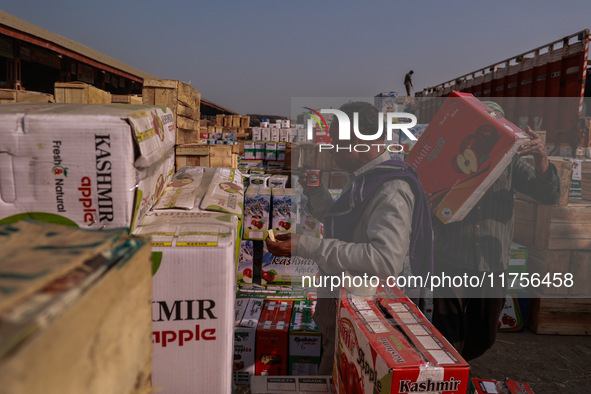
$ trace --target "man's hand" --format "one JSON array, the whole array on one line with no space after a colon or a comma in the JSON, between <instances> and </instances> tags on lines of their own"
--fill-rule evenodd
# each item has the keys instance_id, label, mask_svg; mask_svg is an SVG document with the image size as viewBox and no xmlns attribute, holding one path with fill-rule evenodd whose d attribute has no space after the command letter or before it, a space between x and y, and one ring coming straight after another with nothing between
<instances>
[{"instance_id":1,"label":"man's hand","mask_svg":"<svg viewBox=\"0 0 591 394\"><path fill-rule=\"evenodd\" d=\"M319 188L317 187L312 187L308 185L308 182L309 170L305 169L303 169L299 171L298 182L302 187L303 189L305 194L308 194L309 191Z\"/></svg>"},{"instance_id":2,"label":"man's hand","mask_svg":"<svg viewBox=\"0 0 591 394\"><path fill-rule=\"evenodd\" d=\"M288 234L284 234L276 235L277 242L271 241L269 237L266 240L267 247L270 253L275 256L282 257L288 257L292 256L292 251L296 251L299 240L300 235L298 234L286 233Z\"/></svg>"},{"instance_id":3,"label":"man's hand","mask_svg":"<svg viewBox=\"0 0 591 394\"><path fill-rule=\"evenodd\" d=\"M520 156L532 155L534 159L536 171L540 174L545 175L548 169L549 165L545 148L541 137L528 126L524 131L530 136L530 140L519 147L516 153Z\"/></svg>"}]
</instances>

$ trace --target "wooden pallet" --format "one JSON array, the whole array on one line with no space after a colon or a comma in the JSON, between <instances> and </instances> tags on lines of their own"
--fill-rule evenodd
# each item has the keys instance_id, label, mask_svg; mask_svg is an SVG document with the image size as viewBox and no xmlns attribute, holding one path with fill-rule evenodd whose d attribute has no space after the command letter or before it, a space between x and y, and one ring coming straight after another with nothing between
<instances>
[{"instance_id":1,"label":"wooden pallet","mask_svg":"<svg viewBox=\"0 0 591 394\"><path fill-rule=\"evenodd\" d=\"M587 298L531 298L529 301L528 325L532 331L538 334L563 335L591 335L591 299Z\"/></svg>"},{"instance_id":2,"label":"wooden pallet","mask_svg":"<svg viewBox=\"0 0 591 394\"><path fill-rule=\"evenodd\" d=\"M109 104L113 101L110 93L97 88L91 85L81 82L56 82L54 85L54 94L56 103L66 103L89 104Z\"/></svg>"}]
</instances>

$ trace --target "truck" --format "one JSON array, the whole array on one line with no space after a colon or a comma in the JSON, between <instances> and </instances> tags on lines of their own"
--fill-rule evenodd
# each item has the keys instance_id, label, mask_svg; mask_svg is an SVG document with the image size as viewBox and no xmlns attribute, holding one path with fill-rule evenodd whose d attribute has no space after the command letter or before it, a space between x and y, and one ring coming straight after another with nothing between
<instances>
[{"instance_id":1,"label":"truck","mask_svg":"<svg viewBox=\"0 0 591 394\"><path fill-rule=\"evenodd\" d=\"M590 37L589 28L547 44L460 76L437 85L426 88L416 94L417 105L420 122L429 123L445 97L453 91L466 92L485 100L495 101L503 108L507 119L522 127L529 125L534 130L546 130L546 147L549 154L563 156L591 157L591 140L589 134L591 122L591 80L588 76L588 54Z\"/></svg>"}]
</instances>

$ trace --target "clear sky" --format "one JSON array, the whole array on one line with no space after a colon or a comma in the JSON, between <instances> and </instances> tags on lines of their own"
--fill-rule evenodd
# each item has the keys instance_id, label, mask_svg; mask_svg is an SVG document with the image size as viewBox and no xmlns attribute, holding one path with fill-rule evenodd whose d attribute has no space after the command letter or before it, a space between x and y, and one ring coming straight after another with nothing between
<instances>
[{"instance_id":1,"label":"clear sky","mask_svg":"<svg viewBox=\"0 0 591 394\"><path fill-rule=\"evenodd\" d=\"M85 45L158 77L189 82L207 99L243 114L249 113L289 115L291 97L337 97L346 96L371 97L380 92L395 91L404 92L403 77L410 69L414 70L413 83L416 90L421 90L577 32L591 26L591 0L561 1L538 0L534 1L371 1L245 0L225 1L83 0L3 0L2 10L26 21Z\"/></svg>"}]
</instances>

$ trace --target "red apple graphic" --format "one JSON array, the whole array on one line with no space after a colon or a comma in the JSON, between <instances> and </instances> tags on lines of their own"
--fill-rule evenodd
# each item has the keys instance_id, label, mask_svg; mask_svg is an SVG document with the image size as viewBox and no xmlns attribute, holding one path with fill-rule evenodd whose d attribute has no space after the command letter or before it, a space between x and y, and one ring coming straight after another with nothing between
<instances>
[{"instance_id":1,"label":"red apple graphic","mask_svg":"<svg viewBox=\"0 0 591 394\"><path fill-rule=\"evenodd\" d=\"M456 155L452 161L452 166L456 172L466 174L472 174L478 170L479 162L479 158L475 152L471 149L465 149L461 154Z\"/></svg>"}]
</instances>

